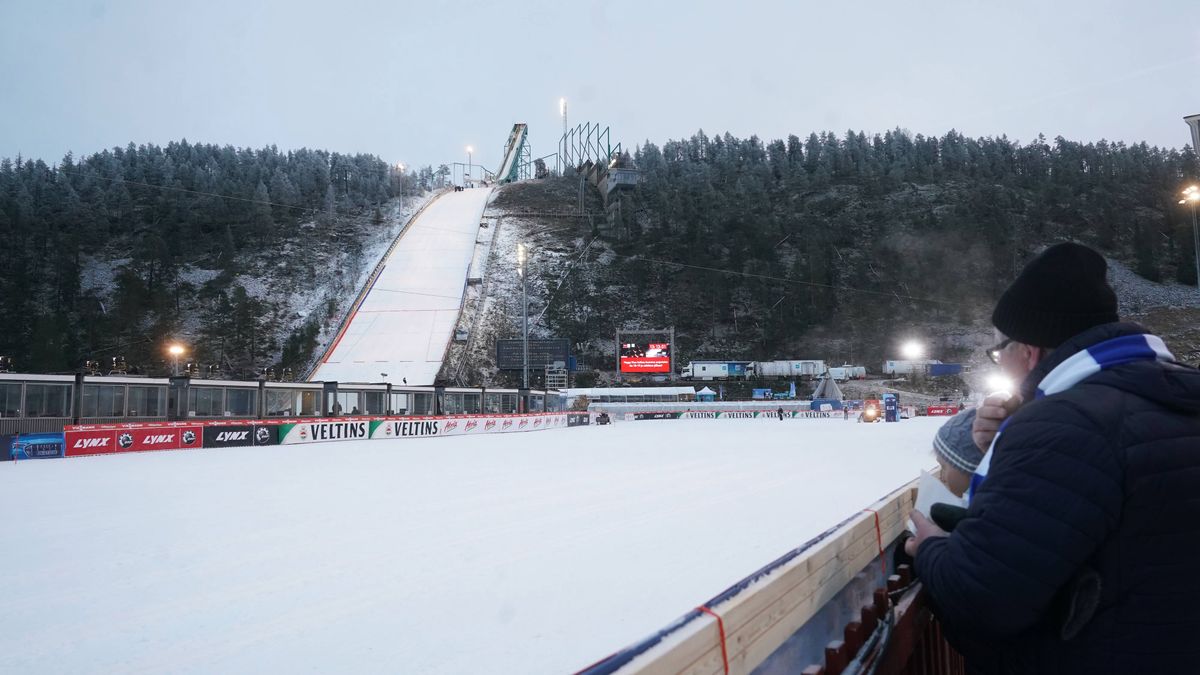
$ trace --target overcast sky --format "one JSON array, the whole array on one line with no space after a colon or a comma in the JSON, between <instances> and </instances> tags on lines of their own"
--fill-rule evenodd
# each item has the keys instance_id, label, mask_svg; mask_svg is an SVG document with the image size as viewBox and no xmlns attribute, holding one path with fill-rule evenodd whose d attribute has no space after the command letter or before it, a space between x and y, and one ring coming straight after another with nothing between
<instances>
[{"instance_id":1,"label":"overcast sky","mask_svg":"<svg viewBox=\"0 0 1200 675\"><path fill-rule=\"evenodd\" d=\"M512 123L528 122L535 156L554 153L561 130L557 101L566 96L570 124L593 121L612 126L613 140L629 145L689 136L697 130L771 139L818 130L880 132L896 127L933 135L955 128L970 136L999 135L1026 141L1040 132L1084 141L1104 139L1180 147L1189 141L1183 115L1200 112L1200 2L1193 0L988 1L689 2L619 1L440 2L291 0L115 1L0 0L0 158L22 154L56 163L69 149L80 155L131 142L163 144L172 140L374 153L388 161L420 165L466 160L465 146L475 146L474 159L494 169Z\"/></svg>"}]
</instances>

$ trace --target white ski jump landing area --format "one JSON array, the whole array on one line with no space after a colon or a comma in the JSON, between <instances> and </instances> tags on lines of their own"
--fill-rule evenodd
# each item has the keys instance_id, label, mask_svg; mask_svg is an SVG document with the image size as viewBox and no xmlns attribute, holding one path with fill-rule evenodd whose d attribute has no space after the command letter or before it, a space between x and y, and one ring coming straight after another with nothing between
<instances>
[{"instance_id":1,"label":"white ski jump landing area","mask_svg":"<svg viewBox=\"0 0 1200 675\"><path fill-rule=\"evenodd\" d=\"M386 262L383 270L333 349L315 371L311 380L365 383L387 381L399 385L405 377L408 385L432 385L438 372L458 316L467 273L474 251L480 220L492 189L474 188L445 194L435 200L410 226Z\"/></svg>"},{"instance_id":2,"label":"white ski jump landing area","mask_svg":"<svg viewBox=\"0 0 1200 675\"><path fill-rule=\"evenodd\" d=\"M700 420L648 421L502 435L160 452L0 464L0 546L7 567L0 579L0 673L570 673L645 636L934 465L930 442L942 419L920 418L893 424L860 424L838 420Z\"/></svg>"}]
</instances>

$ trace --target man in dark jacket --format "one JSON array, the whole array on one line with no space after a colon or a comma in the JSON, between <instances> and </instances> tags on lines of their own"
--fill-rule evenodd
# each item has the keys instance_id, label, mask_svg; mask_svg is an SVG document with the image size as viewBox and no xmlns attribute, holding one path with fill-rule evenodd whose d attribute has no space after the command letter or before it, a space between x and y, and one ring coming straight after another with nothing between
<instances>
[{"instance_id":1,"label":"man in dark jacket","mask_svg":"<svg viewBox=\"0 0 1200 675\"><path fill-rule=\"evenodd\" d=\"M906 547L954 646L962 652L972 673L1200 673L1200 427L1200 371L1177 364L1162 341L1135 324L1117 322L1115 294L1107 284L1105 259L1084 246L1065 244L1052 247L1031 262L1000 299L991 318L1004 337L992 356L1009 373L1027 372L1019 391L1021 406L1001 425L972 480L968 512L949 535L915 513L918 534Z\"/></svg>"}]
</instances>

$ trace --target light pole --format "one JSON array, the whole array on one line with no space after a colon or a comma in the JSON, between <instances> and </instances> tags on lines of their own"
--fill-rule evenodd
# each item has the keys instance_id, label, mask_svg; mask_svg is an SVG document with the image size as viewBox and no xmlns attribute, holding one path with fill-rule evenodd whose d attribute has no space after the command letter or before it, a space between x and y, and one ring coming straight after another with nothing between
<instances>
[{"instance_id":1,"label":"light pole","mask_svg":"<svg viewBox=\"0 0 1200 675\"><path fill-rule=\"evenodd\" d=\"M469 144L466 148L468 155L468 180L473 171L472 162L472 158L473 148ZM463 181L466 183L466 180Z\"/></svg>"},{"instance_id":2,"label":"light pole","mask_svg":"<svg viewBox=\"0 0 1200 675\"><path fill-rule=\"evenodd\" d=\"M527 390L529 386L528 373L528 314L527 291L527 249L524 243L519 243L517 252L518 272L522 282L523 350L523 388Z\"/></svg>"},{"instance_id":3,"label":"light pole","mask_svg":"<svg viewBox=\"0 0 1200 675\"><path fill-rule=\"evenodd\" d=\"M1178 202L1182 204L1186 203L1190 204L1193 228L1193 237L1195 261L1197 277L1197 288L1200 289L1200 231L1197 227L1197 216L1196 209L1197 201L1200 201L1200 187L1193 185L1185 189L1182 193L1183 198Z\"/></svg>"},{"instance_id":4,"label":"light pole","mask_svg":"<svg viewBox=\"0 0 1200 675\"><path fill-rule=\"evenodd\" d=\"M184 347L176 343L169 346L167 350L172 358L172 376L178 376L178 358L185 352Z\"/></svg>"}]
</instances>

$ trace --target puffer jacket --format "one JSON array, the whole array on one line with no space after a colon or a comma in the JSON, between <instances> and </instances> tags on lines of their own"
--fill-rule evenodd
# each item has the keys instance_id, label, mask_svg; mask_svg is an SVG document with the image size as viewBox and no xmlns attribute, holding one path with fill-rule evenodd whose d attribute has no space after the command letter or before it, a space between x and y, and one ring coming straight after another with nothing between
<instances>
[{"instance_id":1,"label":"puffer jacket","mask_svg":"<svg viewBox=\"0 0 1200 675\"><path fill-rule=\"evenodd\" d=\"M966 516L948 537L925 540L914 564L953 645L964 655L972 673L1200 673L1200 370L1162 361L1142 360L1103 370L1056 394L1035 399L1037 387L1048 373L1075 353L1113 338L1147 332L1136 324L1115 323L1087 330L1052 352L1021 385L1024 401L996 440L987 477L974 493ZM1063 631L1071 603L1095 608L1085 622ZM1076 597L1081 577L1099 578L1099 591L1092 585L1082 602Z\"/></svg>"}]
</instances>

